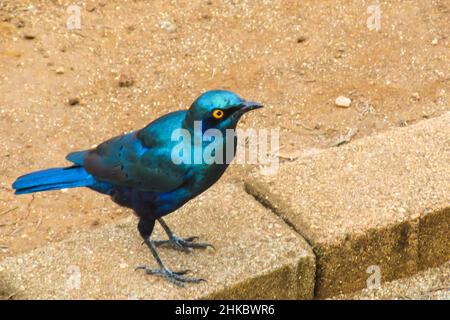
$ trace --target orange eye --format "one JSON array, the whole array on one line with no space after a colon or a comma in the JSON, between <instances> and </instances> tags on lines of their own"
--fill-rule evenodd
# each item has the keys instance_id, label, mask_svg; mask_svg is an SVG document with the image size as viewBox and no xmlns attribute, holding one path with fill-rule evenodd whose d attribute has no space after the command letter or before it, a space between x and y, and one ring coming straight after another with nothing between
<instances>
[{"instance_id":1,"label":"orange eye","mask_svg":"<svg viewBox=\"0 0 450 320\"><path fill-rule=\"evenodd\" d=\"M220 119L224 116L224 112L223 111L219 109L215 109L212 114L214 118L219 119Z\"/></svg>"}]
</instances>

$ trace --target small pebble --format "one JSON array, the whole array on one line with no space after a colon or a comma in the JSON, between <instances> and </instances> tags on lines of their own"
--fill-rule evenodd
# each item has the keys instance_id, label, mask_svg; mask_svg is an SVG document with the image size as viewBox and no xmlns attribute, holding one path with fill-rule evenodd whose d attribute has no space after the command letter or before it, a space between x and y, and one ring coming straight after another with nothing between
<instances>
[{"instance_id":1,"label":"small pebble","mask_svg":"<svg viewBox=\"0 0 450 320\"><path fill-rule=\"evenodd\" d=\"M135 25L129 25L126 27L126 31L130 33L132 32L136 29Z\"/></svg>"},{"instance_id":2,"label":"small pebble","mask_svg":"<svg viewBox=\"0 0 450 320\"><path fill-rule=\"evenodd\" d=\"M302 43L306 41L308 39L304 36L299 36L297 39L297 43Z\"/></svg>"},{"instance_id":3,"label":"small pebble","mask_svg":"<svg viewBox=\"0 0 450 320\"><path fill-rule=\"evenodd\" d=\"M63 67L59 67L55 70L56 74L64 74L64 68Z\"/></svg>"},{"instance_id":4,"label":"small pebble","mask_svg":"<svg viewBox=\"0 0 450 320\"><path fill-rule=\"evenodd\" d=\"M68 101L69 105L74 106L74 105L78 105L80 103L80 99L77 97L71 97L73 98L69 98Z\"/></svg>"},{"instance_id":5,"label":"small pebble","mask_svg":"<svg viewBox=\"0 0 450 320\"><path fill-rule=\"evenodd\" d=\"M414 92L411 96L413 100L414 99L415 101L419 101L420 100L420 96L418 92Z\"/></svg>"},{"instance_id":6,"label":"small pebble","mask_svg":"<svg viewBox=\"0 0 450 320\"><path fill-rule=\"evenodd\" d=\"M212 18L210 14L204 13L206 14L202 14L202 19L207 20L211 20L211 18Z\"/></svg>"},{"instance_id":7,"label":"small pebble","mask_svg":"<svg viewBox=\"0 0 450 320\"><path fill-rule=\"evenodd\" d=\"M91 224L91 226L96 227L94 226L99 226L100 225L100 221L98 219L94 220Z\"/></svg>"},{"instance_id":8,"label":"small pebble","mask_svg":"<svg viewBox=\"0 0 450 320\"><path fill-rule=\"evenodd\" d=\"M25 27L25 23L24 20L23 20L19 18L14 18L16 19L12 19L14 20L12 21L14 25L18 28L23 28Z\"/></svg>"},{"instance_id":9,"label":"small pebble","mask_svg":"<svg viewBox=\"0 0 450 320\"><path fill-rule=\"evenodd\" d=\"M431 43L433 45L437 45L438 43L438 39L436 38L434 38Z\"/></svg>"},{"instance_id":10,"label":"small pebble","mask_svg":"<svg viewBox=\"0 0 450 320\"><path fill-rule=\"evenodd\" d=\"M343 96L340 96L336 98L335 102L336 106L348 108L351 104L351 99L347 97Z\"/></svg>"},{"instance_id":11,"label":"small pebble","mask_svg":"<svg viewBox=\"0 0 450 320\"><path fill-rule=\"evenodd\" d=\"M119 78L119 87L129 87L133 85L134 84L134 80L130 75L126 74L121 74Z\"/></svg>"},{"instance_id":12,"label":"small pebble","mask_svg":"<svg viewBox=\"0 0 450 320\"><path fill-rule=\"evenodd\" d=\"M402 127L406 127L408 124L406 120L400 119L399 122L399 126Z\"/></svg>"},{"instance_id":13,"label":"small pebble","mask_svg":"<svg viewBox=\"0 0 450 320\"><path fill-rule=\"evenodd\" d=\"M95 11L96 7L94 3L92 3L90 2L86 4L86 9L88 12L92 12Z\"/></svg>"},{"instance_id":14,"label":"small pebble","mask_svg":"<svg viewBox=\"0 0 450 320\"><path fill-rule=\"evenodd\" d=\"M23 37L24 39L28 40L32 40L36 38L35 32L34 34L31 30L28 30L24 32Z\"/></svg>"},{"instance_id":15,"label":"small pebble","mask_svg":"<svg viewBox=\"0 0 450 320\"><path fill-rule=\"evenodd\" d=\"M170 33L173 33L177 31L177 26L173 23L167 20L161 20L159 23L160 27L166 31Z\"/></svg>"}]
</instances>

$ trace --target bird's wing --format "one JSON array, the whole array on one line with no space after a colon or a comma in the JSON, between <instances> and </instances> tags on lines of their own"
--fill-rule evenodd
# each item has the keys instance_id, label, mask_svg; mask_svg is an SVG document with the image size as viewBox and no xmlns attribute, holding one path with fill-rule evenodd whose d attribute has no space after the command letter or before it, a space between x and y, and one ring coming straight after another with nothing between
<instances>
[{"instance_id":1,"label":"bird's wing","mask_svg":"<svg viewBox=\"0 0 450 320\"><path fill-rule=\"evenodd\" d=\"M183 184L187 175L187 171L186 167L174 164L171 158L171 144L166 145L159 143L152 145L145 144L139 135L140 130L113 138L90 150L71 153L67 157L68 160L80 165L84 165L85 170L99 180L108 182L116 185L133 187L142 190L160 192L165 192L173 190Z\"/></svg>"}]
</instances>

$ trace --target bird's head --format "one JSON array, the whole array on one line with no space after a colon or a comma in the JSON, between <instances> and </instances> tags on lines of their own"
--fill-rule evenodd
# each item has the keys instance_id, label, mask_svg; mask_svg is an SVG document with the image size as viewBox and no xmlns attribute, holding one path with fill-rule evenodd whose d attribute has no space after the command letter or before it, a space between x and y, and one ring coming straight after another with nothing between
<instances>
[{"instance_id":1,"label":"bird's head","mask_svg":"<svg viewBox=\"0 0 450 320\"><path fill-rule=\"evenodd\" d=\"M215 128L222 130L235 128L242 115L249 111L263 107L262 104L256 102L246 101L233 92L222 90L215 90L211 91L208 91L199 96L193 103L187 113L186 118L187 122L191 123L194 121L202 121L204 129Z\"/></svg>"}]
</instances>

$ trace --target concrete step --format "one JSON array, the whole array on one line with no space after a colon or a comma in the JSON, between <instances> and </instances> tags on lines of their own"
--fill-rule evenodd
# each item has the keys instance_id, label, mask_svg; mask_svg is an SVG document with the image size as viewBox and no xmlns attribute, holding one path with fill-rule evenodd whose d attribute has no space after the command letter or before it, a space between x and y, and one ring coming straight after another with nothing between
<instances>
[{"instance_id":1,"label":"concrete step","mask_svg":"<svg viewBox=\"0 0 450 320\"><path fill-rule=\"evenodd\" d=\"M404 128L398 128L382 134L358 140L346 145L303 157L293 162L282 164L275 175L254 174L246 182L246 189L265 205L271 208L298 231L312 245L317 260L316 297L322 298L363 289L371 272L379 271L383 282L414 274L420 270L442 264L450 259L450 112L438 117Z\"/></svg>"},{"instance_id":2,"label":"concrete step","mask_svg":"<svg viewBox=\"0 0 450 320\"><path fill-rule=\"evenodd\" d=\"M159 248L160 255L164 263L173 270L191 269L190 275L208 279L207 283L189 284L183 289L157 277L146 275L142 270L134 271L135 266L142 264L157 266L136 230L136 219L131 217L120 223L83 233L72 239L37 249L19 256L7 258L0 262L0 297L17 299L21 298L40 299L113 299L117 298L144 299L195 299L208 298L291 299L308 299L313 297L315 269L315 258L308 244L278 217L258 203L239 186L228 184L218 184L177 212L167 217L166 222L181 236L200 235L200 240L212 243L217 248L185 253L166 248ZM166 238L161 228L156 226L153 238Z\"/></svg>"}]
</instances>

